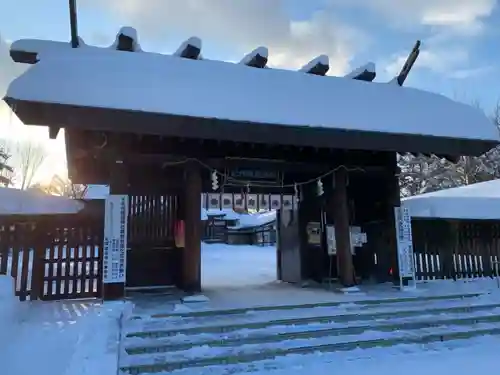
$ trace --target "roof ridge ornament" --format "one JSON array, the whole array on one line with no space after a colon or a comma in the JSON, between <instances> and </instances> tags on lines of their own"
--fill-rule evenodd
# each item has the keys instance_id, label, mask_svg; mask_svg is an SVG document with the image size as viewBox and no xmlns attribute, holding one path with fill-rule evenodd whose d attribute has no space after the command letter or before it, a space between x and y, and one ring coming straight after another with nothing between
<instances>
[{"instance_id":1,"label":"roof ridge ornament","mask_svg":"<svg viewBox=\"0 0 500 375\"><path fill-rule=\"evenodd\" d=\"M326 75L330 68L329 63L329 57L323 54L318 56L310 61L305 65L298 71L302 72L315 75L324 76Z\"/></svg>"},{"instance_id":2,"label":"roof ridge ornament","mask_svg":"<svg viewBox=\"0 0 500 375\"><path fill-rule=\"evenodd\" d=\"M269 54L268 47L260 46L249 53L243 57L239 63L250 67L261 68L265 68L268 62Z\"/></svg>"},{"instance_id":3,"label":"roof ridge ornament","mask_svg":"<svg viewBox=\"0 0 500 375\"><path fill-rule=\"evenodd\" d=\"M414 46L400 72L397 76L392 79L389 83L396 83L400 86L402 86L406 80L418 57L420 53L421 40L417 40Z\"/></svg>"},{"instance_id":4,"label":"roof ridge ornament","mask_svg":"<svg viewBox=\"0 0 500 375\"><path fill-rule=\"evenodd\" d=\"M174 53L173 55L188 59L197 60L201 59L202 41L200 38L193 36L188 39L182 43L179 47Z\"/></svg>"}]
</instances>

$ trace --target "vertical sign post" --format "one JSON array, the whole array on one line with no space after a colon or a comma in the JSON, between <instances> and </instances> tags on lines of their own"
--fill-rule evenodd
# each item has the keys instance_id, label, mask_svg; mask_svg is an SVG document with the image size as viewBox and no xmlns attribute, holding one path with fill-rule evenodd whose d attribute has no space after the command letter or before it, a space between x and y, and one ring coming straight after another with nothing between
<instances>
[{"instance_id":1,"label":"vertical sign post","mask_svg":"<svg viewBox=\"0 0 500 375\"><path fill-rule=\"evenodd\" d=\"M394 209L395 217L397 241L398 265L399 270L400 288L404 290L404 279L411 279L411 284L407 285L412 288L416 288L415 272L414 253L412 238L411 223L411 217L408 208L396 207Z\"/></svg>"},{"instance_id":2,"label":"vertical sign post","mask_svg":"<svg viewBox=\"0 0 500 375\"><path fill-rule=\"evenodd\" d=\"M105 291L109 289L111 296L105 296L105 299L110 299L119 298L123 296L126 279L126 262L127 240L128 199L128 195L110 195L106 198L105 215L104 244L103 249L103 280ZM109 284L114 284L117 288L111 288ZM111 291L116 289L116 293Z\"/></svg>"}]
</instances>

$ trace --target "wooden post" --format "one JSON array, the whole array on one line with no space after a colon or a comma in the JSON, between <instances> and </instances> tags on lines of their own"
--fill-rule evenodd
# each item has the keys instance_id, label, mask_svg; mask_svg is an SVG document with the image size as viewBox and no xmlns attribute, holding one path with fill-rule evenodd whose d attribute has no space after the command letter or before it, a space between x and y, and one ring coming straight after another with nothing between
<instances>
[{"instance_id":1,"label":"wooden post","mask_svg":"<svg viewBox=\"0 0 500 375\"><path fill-rule=\"evenodd\" d=\"M128 175L125 163L121 160L117 160L110 164L110 195L119 194L128 194ZM125 288L126 282L117 282L113 283L103 283L103 300L117 300L125 297ZM125 263L125 270L127 268Z\"/></svg>"},{"instance_id":2,"label":"wooden post","mask_svg":"<svg viewBox=\"0 0 500 375\"><path fill-rule=\"evenodd\" d=\"M202 184L199 166L194 163L187 163L185 171L185 180L184 209L185 226L184 224L185 247L183 251L183 288L186 292L193 293L201 292L201 220L200 216Z\"/></svg>"},{"instance_id":3,"label":"wooden post","mask_svg":"<svg viewBox=\"0 0 500 375\"><path fill-rule=\"evenodd\" d=\"M355 275L351 251L348 202L347 191L347 172L343 167L335 172L334 180L335 184L333 194L334 207L333 208L336 245L337 263L339 279L342 285L348 287L352 286L356 284Z\"/></svg>"},{"instance_id":4,"label":"wooden post","mask_svg":"<svg viewBox=\"0 0 500 375\"><path fill-rule=\"evenodd\" d=\"M76 48L79 47L78 31L77 20L77 13L76 0L69 0L69 8L70 20L71 42L72 48Z\"/></svg>"}]
</instances>

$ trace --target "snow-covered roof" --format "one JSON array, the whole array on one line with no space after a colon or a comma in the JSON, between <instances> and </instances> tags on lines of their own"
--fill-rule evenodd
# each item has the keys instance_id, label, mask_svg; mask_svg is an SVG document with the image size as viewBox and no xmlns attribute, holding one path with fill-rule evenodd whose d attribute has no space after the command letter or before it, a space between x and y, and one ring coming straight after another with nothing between
<instances>
[{"instance_id":1,"label":"snow-covered roof","mask_svg":"<svg viewBox=\"0 0 500 375\"><path fill-rule=\"evenodd\" d=\"M402 204L409 209L411 217L429 218L470 219L496 220L500 219L500 180L493 180L491 181L483 182L455 188L446 189L434 192L418 195L403 199Z\"/></svg>"},{"instance_id":2,"label":"snow-covered roof","mask_svg":"<svg viewBox=\"0 0 500 375\"><path fill-rule=\"evenodd\" d=\"M262 212L250 214L240 214L238 225L227 228L229 229L242 229L246 228L257 227L268 224L276 220L276 210Z\"/></svg>"},{"instance_id":3,"label":"snow-covered roof","mask_svg":"<svg viewBox=\"0 0 500 375\"><path fill-rule=\"evenodd\" d=\"M208 220L208 217L218 216L222 216L226 220L236 220L240 219L241 215L241 214L238 213L231 209L208 209L202 208L202 220Z\"/></svg>"},{"instance_id":4,"label":"snow-covered roof","mask_svg":"<svg viewBox=\"0 0 500 375\"><path fill-rule=\"evenodd\" d=\"M70 48L68 43L50 44L49 41L16 41L10 49L39 51L39 62L12 82L6 96L15 100L128 110L164 114L260 123L404 134L411 134L491 141L499 140L497 130L481 111L468 105L456 102L442 95L385 83L370 83L343 77L326 77L300 72L277 69L259 69L239 64L207 60L196 60L154 53L133 53L86 46L74 49Z\"/></svg>"},{"instance_id":5,"label":"snow-covered roof","mask_svg":"<svg viewBox=\"0 0 500 375\"><path fill-rule=\"evenodd\" d=\"M109 194L109 185L100 185L89 184L86 188L83 198L84 199L106 199L106 198Z\"/></svg>"},{"instance_id":6,"label":"snow-covered roof","mask_svg":"<svg viewBox=\"0 0 500 375\"><path fill-rule=\"evenodd\" d=\"M33 190L28 191L10 188L0 188L0 215L38 215L67 214L76 213L84 208L84 203L80 201L63 197L49 195Z\"/></svg>"}]
</instances>

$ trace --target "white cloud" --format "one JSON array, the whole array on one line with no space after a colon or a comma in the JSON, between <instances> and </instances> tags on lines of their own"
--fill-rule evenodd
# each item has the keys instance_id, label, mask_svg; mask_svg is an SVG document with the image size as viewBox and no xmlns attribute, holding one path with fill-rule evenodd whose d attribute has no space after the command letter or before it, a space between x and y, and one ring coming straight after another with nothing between
<instances>
[{"instance_id":1,"label":"white cloud","mask_svg":"<svg viewBox=\"0 0 500 375\"><path fill-rule=\"evenodd\" d=\"M491 70L491 67L470 67L470 55L467 49L459 47L451 47L445 48L432 46L428 49L423 49L420 54L414 67L415 70L426 69L438 74L449 79L463 79L484 74ZM380 62L380 66L384 66L384 74L388 77L392 77L399 73L407 58L407 54L403 53L395 54L385 61Z\"/></svg>"},{"instance_id":2,"label":"white cloud","mask_svg":"<svg viewBox=\"0 0 500 375\"><path fill-rule=\"evenodd\" d=\"M334 4L339 5L360 7L369 9L383 16L391 22L393 26L405 28L412 27L416 25L430 26L455 29L455 31L463 34L465 33L474 35L482 31L484 19L491 15L496 5L496 0L330 0Z\"/></svg>"},{"instance_id":3,"label":"white cloud","mask_svg":"<svg viewBox=\"0 0 500 375\"><path fill-rule=\"evenodd\" d=\"M285 0L182 0L83 0L83 5L105 6L117 17L138 29L141 36L161 40L172 34L189 36L196 35L212 44L227 48L233 54L243 54L260 45L266 45L270 51L270 65L297 68L320 54L326 54L330 56L332 74L340 74L349 69L349 62L356 52L369 40L363 33L333 17L333 13L322 11L317 12L308 19L299 21L291 20L286 12Z\"/></svg>"},{"instance_id":4,"label":"white cloud","mask_svg":"<svg viewBox=\"0 0 500 375\"><path fill-rule=\"evenodd\" d=\"M467 51L463 49L449 49L447 50L422 50L415 65L415 68L424 68L429 69L438 73L444 73L448 71L451 71L458 67L468 63L469 55ZM407 58L407 54L400 53L392 56L390 60L384 64L386 73L392 75L399 73Z\"/></svg>"}]
</instances>

